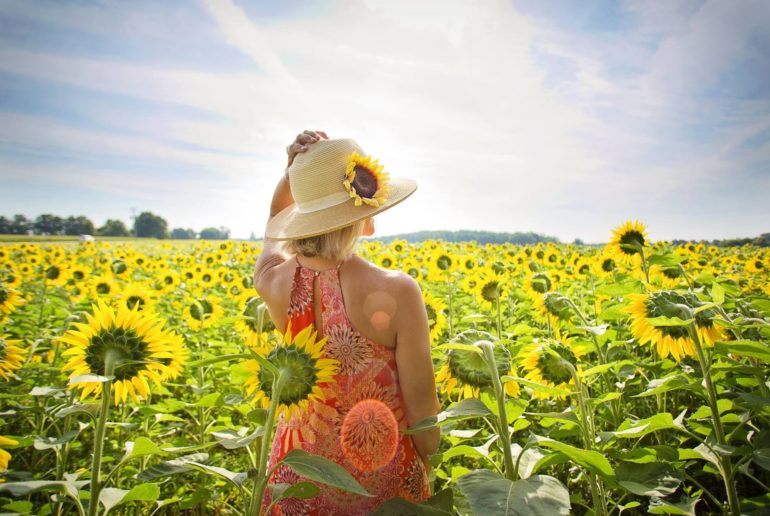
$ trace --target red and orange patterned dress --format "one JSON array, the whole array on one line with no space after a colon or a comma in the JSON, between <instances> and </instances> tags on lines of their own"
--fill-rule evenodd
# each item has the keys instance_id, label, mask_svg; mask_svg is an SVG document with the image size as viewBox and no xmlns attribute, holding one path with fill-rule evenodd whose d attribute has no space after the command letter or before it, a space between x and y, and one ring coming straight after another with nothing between
<instances>
[{"instance_id":1,"label":"red and orange patterned dress","mask_svg":"<svg viewBox=\"0 0 770 516\"><path fill-rule=\"evenodd\" d=\"M279 419L268 465L272 466L291 450L296 448L325 457L345 468L374 497L365 497L320 484L321 492L315 497L307 500L289 499L277 502L272 514L293 515L326 515L345 516L371 513L387 499L401 497L416 502L426 500L430 495L426 470L409 435L399 434L395 456L381 468L372 472L362 471L346 457L341 444L341 428L345 415L358 402L369 399L379 400L390 408L401 430L408 427L404 412L396 365L394 349L377 343L357 332L347 317L337 269L318 271L303 267L297 262L288 312L293 335L314 322L314 279L318 278L323 327L322 335L328 336L322 355L339 361L339 370L334 382L323 385L325 403L311 401L309 411L286 420L283 416ZM287 466L280 466L270 480L270 484L279 483L293 484L303 480Z\"/></svg>"}]
</instances>

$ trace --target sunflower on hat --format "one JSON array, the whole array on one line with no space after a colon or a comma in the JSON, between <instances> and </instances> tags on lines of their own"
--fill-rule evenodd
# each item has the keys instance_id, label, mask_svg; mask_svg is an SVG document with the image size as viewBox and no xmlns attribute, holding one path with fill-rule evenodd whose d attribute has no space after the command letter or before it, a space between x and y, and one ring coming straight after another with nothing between
<instances>
[{"instance_id":1,"label":"sunflower on hat","mask_svg":"<svg viewBox=\"0 0 770 516\"><path fill-rule=\"evenodd\" d=\"M366 204L373 207L377 207L386 202L390 190L389 181L389 175L383 171L383 165L379 164L378 160L374 160L369 156L363 156L354 151L348 158L345 179L343 183L351 198L355 199L355 206Z\"/></svg>"}]
</instances>

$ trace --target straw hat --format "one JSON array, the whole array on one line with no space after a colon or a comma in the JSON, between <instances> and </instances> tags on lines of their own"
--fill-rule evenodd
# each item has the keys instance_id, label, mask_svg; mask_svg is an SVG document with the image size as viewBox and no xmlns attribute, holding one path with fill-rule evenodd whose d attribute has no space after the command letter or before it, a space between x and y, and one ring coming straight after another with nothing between
<instances>
[{"instance_id":1,"label":"straw hat","mask_svg":"<svg viewBox=\"0 0 770 516\"><path fill-rule=\"evenodd\" d=\"M288 172L291 190L295 203L274 216L268 223L265 237L278 240L291 240L310 237L340 229L384 211L401 202L416 190L416 183L410 179L391 178L383 171L383 167L369 156L351 139L323 139L309 145L307 151L297 154Z\"/></svg>"}]
</instances>

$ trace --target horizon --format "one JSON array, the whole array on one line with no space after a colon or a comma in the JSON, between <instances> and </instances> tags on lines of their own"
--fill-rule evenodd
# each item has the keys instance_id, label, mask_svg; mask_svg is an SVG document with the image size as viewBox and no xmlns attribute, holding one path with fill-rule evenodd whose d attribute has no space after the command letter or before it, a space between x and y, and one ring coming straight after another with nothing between
<instances>
[{"instance_id":1,"label":"horizon","mask_svg":"<svg viewBox=\"0 0 770 516\"><path fill-rule=\"evenodd\" d=\"M754 237L769 230L770 202L770 3L761 0L654 2L634 0L536 4L524 1L446 2L257 2L214 0L168 5L144 0L126 4L6 0L0 4L0 200L4 214L86 216L97 226L116 218L131 228L131 214L149 210L167 220L171 228L227 227L236 239L262 236L271 195L284 167L286 145L303 129L326 130L331 137L352 136L394 176L414 177L420 186L412 199L377 217L378 238L413 232L415 220L427 231L458 231L438 228L476 227L478 231L539 233L561 241L606 242L614 228L631 219L646 224L651 240L706 240Z\"/></svg>"}]
</instances>

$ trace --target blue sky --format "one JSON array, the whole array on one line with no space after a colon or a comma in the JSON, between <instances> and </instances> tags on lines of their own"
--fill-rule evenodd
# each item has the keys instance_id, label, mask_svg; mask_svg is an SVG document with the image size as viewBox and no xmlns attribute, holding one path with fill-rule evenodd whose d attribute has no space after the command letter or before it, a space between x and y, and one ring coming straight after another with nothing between
<instances>
[{"instance_id":1,"label":"blue sky","mask_svg":"<svg viewBox=\"0 0 770 516\"><path fill-rule=\"evenodd\" d=\"M606 241L612 228L629 219L645 221L654 239L754 236L770 229L770 1L427 1L250 2L234 0L156 2L0 0L0 215L87 215L98 225L113 217L129 222L133 213L149 210L164 216L172 227L227 226L237 238L262 233L273 188L284 167L284 147L303 129L324 129L333 137L353 137L393 175L416 178L420 188L411 199L377 218L378 235L429 229L475 229L542 232L565 240Z\"/></svg>"}]
</instances>

